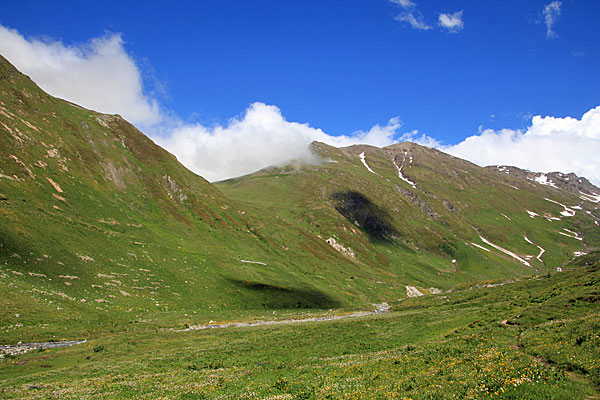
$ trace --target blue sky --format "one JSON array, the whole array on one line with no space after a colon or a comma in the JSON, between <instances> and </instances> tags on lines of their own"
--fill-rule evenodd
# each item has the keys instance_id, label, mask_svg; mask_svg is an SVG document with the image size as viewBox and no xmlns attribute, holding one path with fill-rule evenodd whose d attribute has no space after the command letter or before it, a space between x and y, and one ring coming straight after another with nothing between
<instances>
[{"instance_id":1,"label":"blue sky","mask_svg":"<svg viewBox=\"0 0 600 400\"><path fill-rule=\"evenodd\" d=\"M82 46L94 39L119 34L123 51L134 63L140 74L143 96L180 125L227 127L231 118L243 115L251 104L258 102L276 106L285 120L308 124L333 136L367 132L377 124L384 127L392 117L398 117L395 138L415 130L446 146L458 144L468 137L490 129L497 133L503 129L527 131L534 115L578 118L600 104L600 47L597 43L600 33L600 1L450 1L387 0L307 1L209 1L165 2L105 1L101 2L4 0L0 5L0 24L31 41L58 42L67 48ZM452 31L440 25L440 13L460 19Z\"/></svg>"}]
</instances>

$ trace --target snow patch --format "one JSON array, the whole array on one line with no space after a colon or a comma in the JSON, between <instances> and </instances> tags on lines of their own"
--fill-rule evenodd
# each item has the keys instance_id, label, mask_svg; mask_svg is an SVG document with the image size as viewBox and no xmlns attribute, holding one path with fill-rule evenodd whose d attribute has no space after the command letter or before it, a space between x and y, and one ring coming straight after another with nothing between
<instances>
[{"instance_id":1,"label":"snow patch","mask_svg":"<svg viewBox=\"0 0 600 400\"><path fill-rule=\"evenodd\" d=\"M472 245L476 246L476 247L481 249L487 252L490 252L490 250L482 246L475 243L471 242Z\"/></svg>"},{"instance_id":2,"label":"snow patch","mask_svg":"<svg viewBox=\"0 0 600 400\"><path fill-rule=\"evenodd\" d=\"M581 242L582 238L569 235L563 232L557 232L560 234L567 237L579 240L580 240Z\"/></svg>"},{"instance_id":3,"label":"snow patch","mask_svg":"<svg viewBox=\"0 0 600 400\"><path fill-rule=\"evenodd\" d=\"M526 210L529 215L532 218L536 218L534 217L538 216L540 215L532 211Z\"/></svg>"},{"instance_id":4,"label":"snow patch","mask_svg":"<svg viewBox=\"0 0 600 400\"><path fill-rule=\"evenodd\" d=\"M254 261L244 260L240 260L240 262L245 263L257 264L264 265L266 266L267 264L262 262Z\"/></svg>"},{"instance_id":5,"label":"snow patch","mask_svg":"<svg viewBox=\"0 0 600 400\"><path fill-rule=\"evenodd\" d=\"M543 262L543 259L542 261L541 257L545 252L545 248L544 250L541 246L537 246L540 251L540 252L536 258L541 262Z\"/></svg>"},{"instance_id":6,"label":"snow patch","mask_svg":"<svg viewBox=\"0 0 600 400\"><path fill-rule=\"evenodd\" d=\"M520 257L514 253L499 246L489 241L482 236L480 234L480 239L485 243L506 254L517 260L523 264L530 267L532 266L525 260Z\"/></svg>"},{"instance_id":7,"label":"snow patch","mask_svg":"<svg viewBox=\"0 0 600 400\"><path fill-rule=\"evenodd\" d=\"M596 193L590 194L583 192L580 191L581 196L579 197L582 199L591 202L596 203L600 203L600 195Z\"/></svg>"},{"instance_id":8,"label":"snow patch","mask_svg":"<svg viewBox=\"0 0 600 400\"><path fill-rule=\"evenodd\" d=\"M588 253L580 251L576 251L573 253L575 257L580 257L588 254Z\"/></svg>"},{"instance_id":9,"label":"snow patch","mask_svg":"<svg viewBox=\"0 0 600 400\"><path fill-rule=\"evenodd\" d=\"M600 225L598 217L597 217L590 211L586 211L587 214L595 220L596 221L594 221L596 225Z\"/></svg>"},{"instance_id":10,"label":"snow patch","mask_svg":"<svg viewBox=\"0 0 600 400\"><path fill-rule=\"evenodd\" d=\"M582 241L584 239L580 237L579 234L568 229L564 228L562 229L566 232L557 232L560 234L564 236L568 237Z\"/></svg>"},{"instance_id":11,"label":"snow patch","mask_svg":"<svg viewBox=\"0 0 600 400\"><path fill-rule=\"evenodd\" d=\"M543 173L539 175L541 176L536 177L535 180L538 183L544 185L550 186L558 189L558 188L552 181L548 180L547 176Z\"/></svg>"},{"instance_id":12,"label":"snow patch","mask_svg":"<svg viewBox=\"0 0 600 400\"><path fill-rule=\"evenodd\" d=\"M404 181L409 184L414 188L416 188L416 184L404 176L403 177L402 171L402 167L399 167L394 161L394 165L396 166L398 172L398 176Z\"/></svg>"},{"instance_id":13,"label":"snow patch","mask_svg":"<svg viewBox=\"0 0 600 400\"><path fill-rule=\"evenodd\" d=\"M545 200L559 205L563 207L564 209L560 214L566 217L571 217L575 216L576 212L576 211L568 207L563 204L551 199L547 198L545 198Z\"/></svg>"},{"instance_id":14,"label":"snow patch","mask_svg":"<svg viewBox=\"0 0 600 400\"><path fill-rule=\"evenodd\" d=\"M359 156L362 162L369 172L370 172L377 175L369 166L366 161L366 159L365 152L362 152Z\"/></svg>"},{"instance_id":15,"label":"snow patch","mask_svg":"<svg viewBox=\"0 0 600 400\"><path fill-rule=\"evenodd\" d=\"M502 216L511 221L512 221L512 219L506 215L502 213L501 214Z\"/></svg>"},{"instance_id":16,"label":"snow patch","mask_svg":"<svg viewBox=\"0 0 600 400\"><path fill-rule=\"evenodd\" d=\"M402 166L398 166L395 160L393 160L394 165L397 169L398 175L402 180L409 184L414 188L416 189L416 185L415 183L411 181L402 174L402 168L404 167L405 159L405 158L403 158ZM412 165L412 157L410 157L410 165ZM404 156L405 157L406 157L406 151Z\"/></svg>"},{"instance_id":17,"label":"snow patch","mask_svg":"<svg viewBox=\"0 0 600 400\"><path fill-rule=\"evenodd\" d=\"M541 258L541 256L545 253L545 249L538 245L535 246L540 250L540 252L535 259L539 260L540 262L544 262L543 261ZM534 245L535 245L525 234L524 236L524 240L528 243ZM527 256L526 259L529 259L527 260L534 258L531 256Z\"/></svg>"}]
</instances>

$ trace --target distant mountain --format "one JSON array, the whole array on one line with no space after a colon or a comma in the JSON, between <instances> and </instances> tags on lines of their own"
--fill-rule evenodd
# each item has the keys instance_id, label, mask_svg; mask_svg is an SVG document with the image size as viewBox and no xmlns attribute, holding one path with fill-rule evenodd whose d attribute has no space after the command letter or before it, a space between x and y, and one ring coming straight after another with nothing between
<instances>
[{"instance_id":1,"label":"distant mountain","mask_svg":"<svg viewBox=\"0 0 600 400\"><path fill-rule=\"evenodd\" d=\"M526 175L508 174L495 168L484 168L438 151L411 143L403 143L381 148L364 145L337 148L314 142L311 150L324 161L319 165L308 165L303 167L269 168L254 174L216 184L229 198L243 201L267 212L284 212L330 244L355 262L384 270L425 291L430 286L446 286L466 277L481 279L519 274L536 274L558 267L575 256L598 246L598 191L592 186L583 186L587 181L580 179L577 188L586 189L585 195L576 191L559 189L528 179Z\"/></svg>"},{"instance_id":2,"label":"distant mountain","mask_svg":"<svg viewBox=\"0 0 600 400\"><path fill-rule=\"evenodd\" d=\"M596 202L600 199L600 189L591 183L584 177L580 177L573 173L552 172L548 173L533 172L515 167L509 166L490 166L486 168L494 169L500 172L531 181L573 193L583 199Z\"/></svg>"},{"instance_id":3,"label":"distant mountain","mask_svg":"<svg viewBox=\"0 0 600 400\"><path fill-rule=\"evenodd\" d=\"M213 185L193 173L121 117L94 112L48 95L0 56L0 301L0 342L16 337L61 337L67 329L71 336L87 331L137 329L146 326L179 327L229 315L242 318L272 310L351 308L451 288L461 283L538 274L556 269L576 256L599 246L600 238L597 189L578 183L574 191L558 189L528 179L529 175L482 167L409 142L387 147L355 146L340 149L314 142L310 149L323 161L319 164L268 169ZM548 175L560 189L559 179Z\"/></svg>"}]
</instances>

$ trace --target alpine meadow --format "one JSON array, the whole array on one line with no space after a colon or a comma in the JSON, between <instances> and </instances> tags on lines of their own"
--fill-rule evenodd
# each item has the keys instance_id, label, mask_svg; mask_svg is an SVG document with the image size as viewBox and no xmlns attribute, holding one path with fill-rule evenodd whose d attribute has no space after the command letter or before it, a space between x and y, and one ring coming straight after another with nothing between
<instances>
[{"instance_id":1,"label":"alpine meadow","mask_svg":"<svg viewBox=\"0 0 600 400\"><path fill-rule=\"evenodd\" d=\"M260 106L205 133L194 151L208 153L221 135L234 135L251 125L253 130L288 129L296 136L281 137L281 150L299 137L307 141L300 155L246 173L210 182L183 160L191 145L158 146L169 142L142 123L129 123L126 113L108 113L48 90L0 49L0 388L2 399L600 399L600 190L596 175L587 176L579 170L533 170L525 164L480 165L459 156L464 149L497 134L483 131L452 148L413 134L385 142L334 138L305 124L288 123L280 114L261 119ZM428 9L407 0L389 0L393 13L390 23L413 34L457 38L468 31L468 12L442 13L436 26ZM556 1L545 5L535 26L549 43L571 33L557 23L569 18L567 5ZM510 132L511 145L556 137L534 130L559 119L534 119L528 131ZM595 147L600 120L581 118L555 122L565 132L580 123L592 132L586 146ZM231 153L233 165L261 152L261 144ZM400 127L394 118L390 123L356 135L359 139ZM566 159L572 147L563 145ZM39 65L47 62L40 51Z\"/></svg>"}]
</instances>

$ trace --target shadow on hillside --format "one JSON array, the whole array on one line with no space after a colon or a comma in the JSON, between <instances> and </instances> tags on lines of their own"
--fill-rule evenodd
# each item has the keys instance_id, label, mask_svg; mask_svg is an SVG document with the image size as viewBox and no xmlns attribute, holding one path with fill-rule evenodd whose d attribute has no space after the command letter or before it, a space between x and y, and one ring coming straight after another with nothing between
<instances>
[{"instance_id":1,"label":"shadow on hillside","mask_svg":"<svg viewBox=\"0 0 600 400\"><path fill-rule=\"evenodd\" d=\"M26 256L34 250L21 238L19 238L14 229L7 224L3 224L0 228L0 258L6 260L12 260L16 263L23 265L23 261L21 260L21 256Z\"/></svg>"},{"instance_id":2,"label":"shadow on hillside","mask_svg":"<svg viewBox=\"0 0 600 400\"><path fill-rule=\"evenodd\" d=\"M238 280L229 278L229 281L251 296L254 301L249 299L248 303L249 309L253 306L258 308L277 309L295 309L299 308L318 309L327 309L336 308L340 306L339 302L328 295L315 289L304 289L290 288L255 282Z\"/></svg>"},{"instance_id":3,"label":"shadow on hillside","mask_svg":"<svg viewBox=\"0 0 600 400\"><path fill-rule=\"evenodd\" d=\"M352 223L357 224L360 229L366 233L373 240L379 240L390 241L399 234L393 227L391 221L391 217L384 211L359 192L351 191L345 192L337 192L333 194L333 198L336 203L335 209Z\"/></svg>"}]
</instances>

